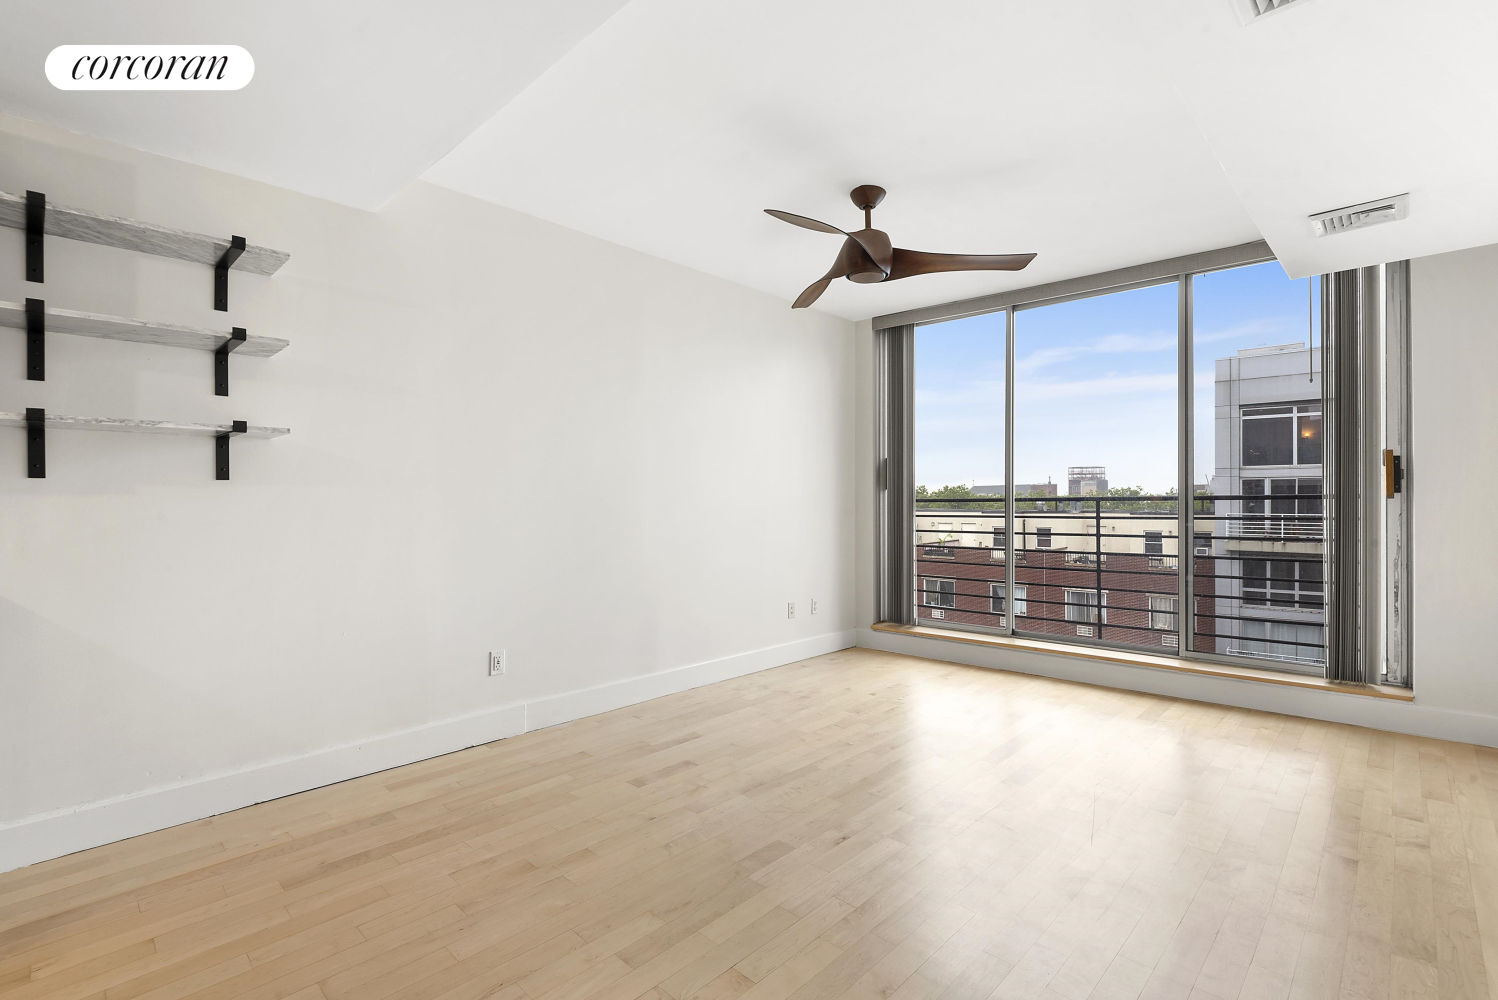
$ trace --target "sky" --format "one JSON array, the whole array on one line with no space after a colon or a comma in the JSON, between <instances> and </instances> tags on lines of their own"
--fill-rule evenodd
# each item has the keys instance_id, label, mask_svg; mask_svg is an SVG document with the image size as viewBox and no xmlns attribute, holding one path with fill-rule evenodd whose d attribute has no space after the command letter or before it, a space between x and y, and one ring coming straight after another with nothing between
<instances>
[{"instance_id":1,"label":"sky","mask_svg":"<svg viewBox=\"0 0 1498 1000\"><path fill-rule=\"evenodd\" d=\"M1067 466L1106 465L1110 486L1138 486L1158 494L1177 486L1177 285L1171 283L1016 312L1015 479L1020 483L1056 482L1065 494ZM994 484L1004 482L1005 317L1000 313L917 327L915 334L915 482L933 488L950 484ZM1307 342L1307 291L1313 280L1289 281L1277 261L1198 276L1194 280L1194 386L1197 481L1205 481L1215 466L1212 450L1214 360L1246 348ZM1318 288L1313 290L1314 344L1320 346Z\"/></svg>"}]
</instances>

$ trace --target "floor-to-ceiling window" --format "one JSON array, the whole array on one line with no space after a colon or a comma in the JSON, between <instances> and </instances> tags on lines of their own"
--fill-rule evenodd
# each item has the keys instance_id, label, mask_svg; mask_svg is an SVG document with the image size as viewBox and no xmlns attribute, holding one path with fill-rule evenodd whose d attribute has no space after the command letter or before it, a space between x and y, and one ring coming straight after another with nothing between
<instances>
[{"instance_id":1,"label":"floor-to-ceiling window","mask_svg":"<svg viewBox=\"0 0 1498 1000\"><path fill-rule=\"evenodd\" d=\"M916 620L990 629L1006 629L1008 618L1005 569L1006 531L1002 485L1005 477L1006 314L993 313L917 327L914 336L915 373L914 417Z\"/></svg>"},{"instance_id":2,"label":"floor-to-ceiling window","mask_svg":"<svg viewBox=\"0 0 1498 1000\"><path fill-rule=\"evenodd\" d=\"M1195 445L1192 454L1202 499L1194 509L1194 530L1198 540L1193 593L1196 612L1193 650L1274 661L1286 669L1320 673L1325 663L1324 501L1319 279L1290 280L1277 262L1269 262L1196 275L1192 280L1192 396Z\"/></svg>"},{"instance_id":3,"label":"floor-to-ceiling window","mask_svg":"<svg viewBox=\"0 0 1498 1000\"><path fill-rule=\"evenodd\" d=\"M1111 285L1104 276L1009 296L987 311L962 302L960 318L915 318L913 337L914 619L925 624L1199 656L1310 673L1330 671L1329 606L1336 594L1328 549L1333 439L1326 430L1332 399L1320 375L1325 337L1322 292L1330 278L1290 279L1277 261L1225 251L1194 258L1178 271ZM1397 304L1402 270L1390 264L1391 280L1375 277ZM1356 544L1375 557L1378 543L1361 528ZM1368 477L1358 490L1369 497L1385 488ZM1395 372L1398 359L1379 361Z\"/></svg>"},{"instance_id":4,"label":"floor-to-ceiling window","mask_svg":"<svg viewBox=\"0 0 1498 1000\"><path fill-rule=\"evenodd\" d=\"M1015 310L1014 446L1016 483L1015 538L1016 583L1027 588L1028 615L1016 622L1016 631L1160 649L1178 649L1179 556L1178 533L1178 293L1175 281Z\"/></svg>"}]
</instances>

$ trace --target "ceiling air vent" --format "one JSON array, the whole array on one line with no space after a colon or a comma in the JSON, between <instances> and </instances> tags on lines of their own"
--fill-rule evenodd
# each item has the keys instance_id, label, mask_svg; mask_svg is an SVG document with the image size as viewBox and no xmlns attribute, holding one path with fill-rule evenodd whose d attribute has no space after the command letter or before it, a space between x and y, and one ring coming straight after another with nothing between
<instances>
[{"instance_id":1,"label":"ceiling air vent","mask_svg":"<svg viewBox=\"0 0 1498 1000\"><path fill-rule=\"evenodd\" d=\"M1289 7L1296 6L1309 2L1309 0L1229 0L1242 25L1251 24L1266 16L1283 10Z\"/></svg>"},{"instance_id":2,"label":"ceiling air vent","mask_svg":"<svg viewBox=\"0 0 1498 1000\"><path fill-rule=\"evenodd\" d=\"M1322 237L1406 218L1408 211L1408 193L1315 214L1309 217L1315 236Z\"/></svg>"}]
</instances>

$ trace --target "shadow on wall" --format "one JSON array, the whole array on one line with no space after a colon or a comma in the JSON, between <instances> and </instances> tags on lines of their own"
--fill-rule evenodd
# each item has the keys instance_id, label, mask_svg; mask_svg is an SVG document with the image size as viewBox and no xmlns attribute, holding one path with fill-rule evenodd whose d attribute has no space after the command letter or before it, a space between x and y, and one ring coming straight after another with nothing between
<instances>
[{"instance_id":1,"label":"shadow on wall","mask_svg":"<svg viewBox=\"0 0 1498 1000\"><path fill-rule=\"evenodd\" d=\"M208 746L220 732L244 732L249 725L222 706L162 680L151 670L13 602L0 599L0 791L0 824L98 799L103 789L160 787L197 775L155 768L153 760L193 762L193 747ZM162 716L187 721L167 732L149 724ZM112 748L106 757L88 756L89 746ZM211 670L212 656L204 655L204 667ZM91 729L87 739L80 738L83 725ZM152 711L136 710L148 704Z\"/></svg>"}]
</instances>

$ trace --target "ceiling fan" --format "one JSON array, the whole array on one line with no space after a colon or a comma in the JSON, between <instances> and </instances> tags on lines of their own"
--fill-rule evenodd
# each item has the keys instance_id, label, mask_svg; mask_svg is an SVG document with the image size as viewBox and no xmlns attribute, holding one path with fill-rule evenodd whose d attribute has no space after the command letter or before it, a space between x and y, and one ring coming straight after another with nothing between
<instances>
[{"instance_id":1,"label":"ceiling fan","mask_svg":"<svg viewBox=\"0 0 1498 1000\"><path fill-rule=\"evenodd\" d=\"M815 302L835 278L844 277L859 283L873 283L938 272L984 270L1020 270L1027 266L1037 254L975 255L929 253L894 247L886 233L872 228L871 211L885 198L886 190L876 185L862 185L849 192L853 203L864 212L865 229L851 233L810 218L778 210L766 209L766 213L778 219L810 230L844 236L845 240L831 268L826 274L805 289L794 302L792 308L804 308Z\"/></svg>"}]
</instances>

